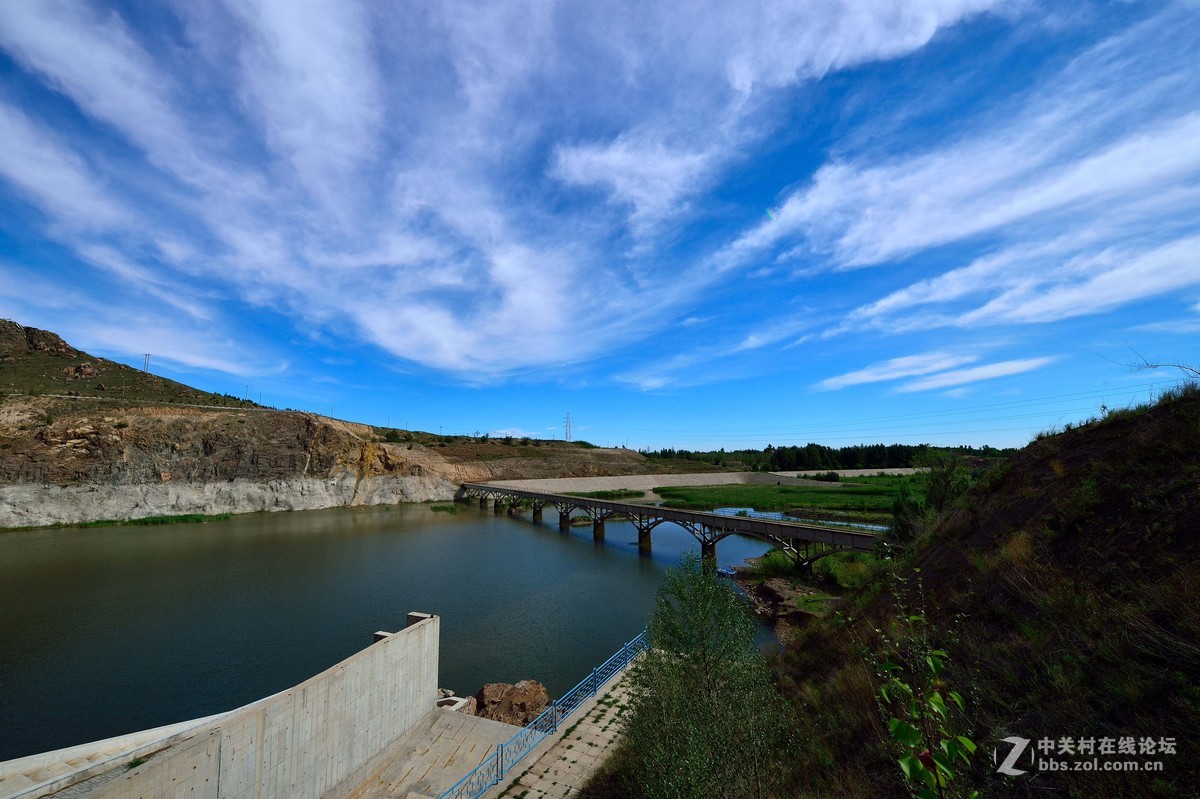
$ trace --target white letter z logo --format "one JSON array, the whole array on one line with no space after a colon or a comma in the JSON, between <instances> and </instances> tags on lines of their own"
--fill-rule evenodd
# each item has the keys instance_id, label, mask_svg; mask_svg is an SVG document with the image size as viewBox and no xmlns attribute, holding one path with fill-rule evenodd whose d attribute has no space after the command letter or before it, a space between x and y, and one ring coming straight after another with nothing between
<instances>
[{"instance_id":1,"label":"white letter z logo","mask_svg":"<svg viewBox=\"0 0 1200 799\"><path fill-rule=\"evenodd\" d=\"M1013 745L1013 747L1004 760L999 766L997 770L1000 773L1011 776L1017 776L1027 773L1023 770L1012 768L1030 743L1030 739L1013 736L1002 740ZM993 756L994 762L997 756L994 751Z\"/></svg>"}]
</instances>

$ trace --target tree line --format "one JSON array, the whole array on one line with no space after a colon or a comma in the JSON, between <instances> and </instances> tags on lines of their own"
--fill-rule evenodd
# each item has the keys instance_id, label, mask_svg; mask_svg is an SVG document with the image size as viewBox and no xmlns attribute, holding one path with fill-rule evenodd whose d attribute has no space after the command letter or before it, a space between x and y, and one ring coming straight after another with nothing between
<instances>
[{"instance_id":1,"label":"tree line","mask_svg":"<svg viewBox=\"0 0 1200 799\"><path fill-rule=\"evenodd\" d=\"M923 465L934 452L947 453L965 461L990 461L1000 458L1013 451L984 446L933 447L927 444L862 444L835 448L815 443L809 443L802 446L797 445L776 447L771 444L761 450L752 449L704 451L669 448L639 451L647 458L656 459L700 461L731 468L741 467L764 471L802 471L813 470L906 468Z\"/></svg>"}]
</instances>

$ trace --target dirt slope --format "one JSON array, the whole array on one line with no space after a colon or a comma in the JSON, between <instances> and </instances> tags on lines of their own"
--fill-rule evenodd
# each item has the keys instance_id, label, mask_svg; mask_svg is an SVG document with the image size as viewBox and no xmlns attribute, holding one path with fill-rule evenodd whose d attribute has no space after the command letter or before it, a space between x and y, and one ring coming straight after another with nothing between
<instances>
[{"instance_id":1,"label":"dirt slope","mask_svg":"<svg viewBox=\"0 0 1200 799\"><path fill-rule=\"evenodd\" d=\"M945 679L967 698L970 733L982 749L969 779L989 797L1043 796L1136 797L1200 795L1200 749L1192 740L1200 726L1200 404L1200 388L1191 387L1151 408L1111 413L1106 419L1034 442L981 481L947 515L899 575L908 580L903 607L877 586L848 602L852 624L825 618L802 631L778 666L787 692L802 705L812 738L795 757L804 787L796 795L833 797L892 795L902 790L899 772L875 703L876 678L863 664L860 646L879 646L878 629L903 629L903 618L921 605L915 586L919 579L938 643L951 653ZM1028 738L1174 739L1176 753L1123 759L1164 762L1162 772L1054 771L1007 777L998 774L991 754L1009 752L1008 736Z\"/></svg>"}]
</instances>

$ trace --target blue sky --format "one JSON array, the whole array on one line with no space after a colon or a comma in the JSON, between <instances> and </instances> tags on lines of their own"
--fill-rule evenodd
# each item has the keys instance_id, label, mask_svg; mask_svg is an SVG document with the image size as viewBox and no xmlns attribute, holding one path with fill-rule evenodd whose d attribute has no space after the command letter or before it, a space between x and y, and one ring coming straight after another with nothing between
<instances>
[{"instance_id":1,"label":"blue sky","mask_svg":"<svg viewBox=\"0 0 1200 799\"><path fill-rule=\"evenodd\" d=\"M53 0L0 5L0 316L57 331L78 347L138 366L149 351L155 372L204 388L376 424L451 432L559 436L570 412L576 437L607 445L704 448L881 441L1023 445L1035 432L1153 396L1178 375L1127 369L1134 356L1197 363L1200 320L1200 8L1195 2L1108 3L959 0L896 2L509 2L363 3L338 0L123 3Z\"/></svg>"}]
</instances>

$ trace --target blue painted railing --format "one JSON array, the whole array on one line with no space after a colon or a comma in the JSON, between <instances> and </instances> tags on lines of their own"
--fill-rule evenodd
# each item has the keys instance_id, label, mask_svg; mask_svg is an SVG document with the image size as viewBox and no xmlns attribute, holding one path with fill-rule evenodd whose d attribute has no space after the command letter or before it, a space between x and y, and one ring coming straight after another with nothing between
<instances>
[{"instance_id":1,"label":"blue painted railing","mask_svg":"<svg viewBox=\"0 0 1200 799\"><path fill-rule=\"evenodd\" d=\"M440 795L439 799L475 799L497 784L527 754L549 735L558 730L559 725L587 700L592 697L613 677L624 669L647 645L648 632L644 629L639 635L625 645L600 666L523 728L508 741L498 745L496 751L452 787Z\"/></svg>"}]
</instances>

